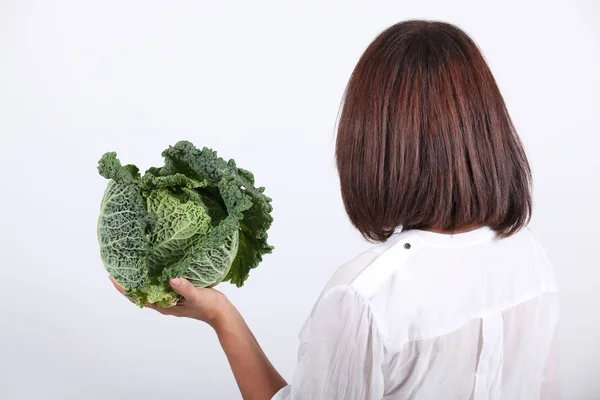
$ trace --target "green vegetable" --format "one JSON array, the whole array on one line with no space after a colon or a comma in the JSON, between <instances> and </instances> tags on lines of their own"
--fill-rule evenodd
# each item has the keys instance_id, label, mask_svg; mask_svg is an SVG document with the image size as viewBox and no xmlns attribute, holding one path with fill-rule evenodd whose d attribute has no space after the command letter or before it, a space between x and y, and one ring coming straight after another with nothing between
<instances>
[{"instance_id":1,"label":"green vegetable","mask_svg":"<svg viewBox=\"0 0 600 400\"><path fill-rule=\"evenodd\" d=\"M158 168L150 168L142 177L135 165L122 166L114 152L105 153L99 161L98 172L109 181L102 201L98 225L98 236L101 257L107 271L126 291L126 295L140 306L150 303L163 307L174 306L180 298L168 285L168 278L184 277L197 287L211 287L226 280L240 287L247 279L250 271L261 263L263 255L272 252L273 247L267 244L267 232L272 223L270 198L263 194L264 187L255 188L253 173L237 167L233 160L226 162L210 149L197 149L191 143L182 141L164 151L165 166Z\"/></svg>"}]
</instances>

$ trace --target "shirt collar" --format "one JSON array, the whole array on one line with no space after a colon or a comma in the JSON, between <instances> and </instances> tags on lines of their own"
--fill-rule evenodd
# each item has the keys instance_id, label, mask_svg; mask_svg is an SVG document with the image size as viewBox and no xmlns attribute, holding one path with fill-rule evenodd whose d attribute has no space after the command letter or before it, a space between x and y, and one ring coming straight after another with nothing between
<instances>
[{"instance_id":1,"label":"shirt collar","mask_svg":"<svg viewBox=\"0 0 600 400\"><path fill-rule=\"evenodd\" d=\"M440 247L449 247L469 245L491 240L497 238L496 232L489 227L486 226L467 232L455 234L444 234L418 229L414 229L404 232L408 233L410 232L420 237L425 243ZM398 228L395 233L403 232L401 228Z\"/></svg>"}]
</instances>

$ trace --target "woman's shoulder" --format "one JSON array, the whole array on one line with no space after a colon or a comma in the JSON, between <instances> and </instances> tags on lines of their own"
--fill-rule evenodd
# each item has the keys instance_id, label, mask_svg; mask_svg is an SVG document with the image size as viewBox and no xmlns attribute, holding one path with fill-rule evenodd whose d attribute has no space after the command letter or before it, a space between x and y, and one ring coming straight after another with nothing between
<instances>
[{"instance_id":1,"label":"woman's shoulder","mask_svg":"<svg viewBox=\"0 0 600 400\"><path fill-rule=\"evenodd\" d=\"M357 255L337 268L323 288L320 295L315 303L309 316L301 330L300 336L301 340L305 339L310 329L312 318L317 308L328 294L335 291L348 290L355 292L355 283L371 265L384 254L386 253L400 241L404 241L408 237L414 233L411 232L396 232L387 241L374 245L365 251ZM357 294L362 297L362 293Z\"/></svg>"},{"instance_id":2,"label":"woman's shoulder","mask_svg":"<svg viewBox=\"0 0 600 400\"><path fill-rule=\"evenodd\" d=\"M322 291L321 296L333 288L343 286L352 286L359 276L381 256L389 250L400 241L405 239L413 233L411 232L399 232L394 234L385 242L374 245L365 251L357 255L337 268L324 287Z\"/></svg>"}]
</instances>

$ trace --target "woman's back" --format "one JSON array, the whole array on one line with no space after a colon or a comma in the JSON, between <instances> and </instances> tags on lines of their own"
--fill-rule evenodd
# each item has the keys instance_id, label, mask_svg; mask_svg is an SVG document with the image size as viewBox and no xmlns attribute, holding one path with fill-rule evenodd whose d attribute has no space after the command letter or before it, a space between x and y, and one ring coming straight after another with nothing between
<instances>
[{"instance_id":1,"label":"woman's back","mask_svg":"<svg viewBox=\"0 0 600 400\"><path fill-rule=\"evenodd\" d=\"M327 286L322 297L301 333L301 361L307 347L327 332L329 321L318 316L334 312L341 314L349 331L348 342L341 337L335 345L338 350L322 349L340 356L329 363L343 365L350 356L360 368L372 364L381 369L381 374L371 371L364 374L348 369L347 376L368 381L373 398L396 399L525 399L544 398L542 391L555 394L555 381L548 366L552 366L552 344L558 316L558 304L554 274L541 248L527 228L505 239L500 239L490 228L481 228L467 233L448 235L416 230L395 234L386 242L361 255L338 270ZM338 390L329 397L323 393L315 394L320 398L369 398L362 393L346 393L342 396ZM363 355L362 365L356 358L357 353ZM347 301L349 292L358 299ZM349 385L360 391L364 385Z\"/></svg>"},{"instance_id":2,"label":"woman's back","mask_svg":"<svg viewBox=\"0 0 600 400\"><path fill-rule=\"evenodd\" d=\"M283 390L277 399L346 399L351 400L420 399L529 400L556 395L553 350L558 314L555 278L549 263L527 227L532 211L531 168L494 77L477 46L465 32L445 22L406 21L387 28L368 46L356 66L347 86L338 126L336 153L342 199L350 221L366 239L383 243L341 268L333 277L302 330L299 367L290 386Z\"/></svg>"}]
</instances>

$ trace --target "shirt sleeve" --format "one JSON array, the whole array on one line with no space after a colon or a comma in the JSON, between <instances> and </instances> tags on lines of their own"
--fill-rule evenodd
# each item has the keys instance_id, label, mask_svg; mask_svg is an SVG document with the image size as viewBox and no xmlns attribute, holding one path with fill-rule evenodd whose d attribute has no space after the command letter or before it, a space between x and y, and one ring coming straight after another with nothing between
<instances>
[{"instance_id":1,"label":"shirt sleeve","mask_svg":"<svg viewBox=\"0 0 600 400\"><path fill-rule=\"evenodd\" d=\"M540 399L545 400L555 400L560 399L559 383L558 376L558 336L556 331L555 331L546 365L544 370L542 386Z\"/></svg>"},{"instance_id":2,"label":"shirt sleeve","mask_svg":"<svg viewBox=\"0 0 600 400\"><path fill-rule=\"evenodd\" d=\"M301 344L298 366L291 383L276 394L273 400L336 400L340 399L365 400L379 400L383 397L384 387L382 368L384 350L382 341L370 307L362 297L348 286L338 286L331 289L323 295L313 313L305 340Z\"/></svg>"}]
</instances>

